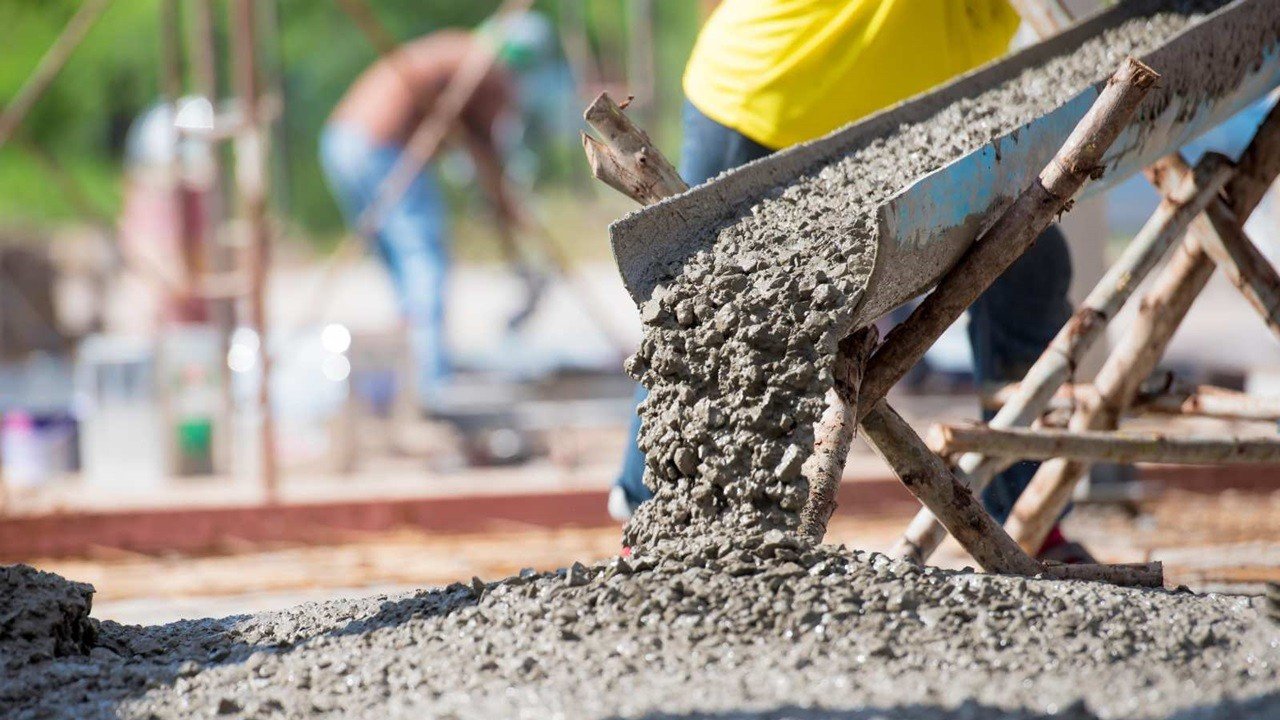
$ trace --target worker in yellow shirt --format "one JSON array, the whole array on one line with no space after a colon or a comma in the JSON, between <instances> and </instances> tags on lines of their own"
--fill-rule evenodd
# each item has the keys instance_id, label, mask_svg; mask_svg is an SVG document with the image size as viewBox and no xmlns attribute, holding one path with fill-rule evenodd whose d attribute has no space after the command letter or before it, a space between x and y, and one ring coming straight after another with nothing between
<instances>
[{"instance_id":1,"label":"worker in yellow shirt","mask_svg":"<svg viewBox=\"0 0 1280 720\"><path fill-rule=\"evenodd\" d=\"M1004 54L1021 20L1006 0L724 0L712 13L698 37L683 78L685 97L680 175L694 186L720 173L789 146L811 140L924 91ZM1071 273L1065 238L1054 226L970 308L969 331L978 383L1002 383L1018 381L1072 313L1067 294ZM634 441L640 426L636 417L622 471L610 496L610 513L623 519L652 494L643 483L644 458ZM984 505L1002 523L1034 473L1035 463L1021 463L995 479L983 494ZM1043 552L1064 560L1083 551L1054 531Z\"/></svg>"}]
</instances>

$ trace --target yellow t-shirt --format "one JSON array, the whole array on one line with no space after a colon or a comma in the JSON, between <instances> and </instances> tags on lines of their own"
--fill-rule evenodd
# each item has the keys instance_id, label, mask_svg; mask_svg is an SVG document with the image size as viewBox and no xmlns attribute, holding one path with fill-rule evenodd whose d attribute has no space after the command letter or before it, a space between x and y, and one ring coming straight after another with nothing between
<instances>
[{"instance_id":1,"label":"yellow t-shirt","mask_svg":"<svg viewBox=\"0 0 1280 720\"><path fill-rule=\"evenodd\" d=\"M774 150L814 138L927 89L1003 54L1020 21L1006 0L724 0L711 15L697 39L682 82L688 100L708 117Z\"/></svg>"}]
</instances>

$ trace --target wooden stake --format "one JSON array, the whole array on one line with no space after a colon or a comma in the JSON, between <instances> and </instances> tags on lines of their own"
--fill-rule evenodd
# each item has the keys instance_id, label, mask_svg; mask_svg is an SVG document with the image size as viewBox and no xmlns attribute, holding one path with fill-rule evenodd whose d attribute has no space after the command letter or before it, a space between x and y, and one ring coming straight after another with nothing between
<instances>
[{"instance_id":1,"label":"wooden stake","mask_svg":"<svg viewBox=\"0 0 1280 720\"><path fill-rule=\"evenodd\" d=\"M1158 561L1146 563L1120 564L1109 565L1103 564L1079 564L1071 565L1052 563L1044 563L1043 575L1056 580L1072 580L1108 583L1121 586L1158 588L1164 586L1163 564Z\"/></svg>"},{"instance_id":2,"label":"wooden stake","mask_svg":"<svg viewBox=\"0 0 1280 720\"><path fill-rule=\"evenodd\" d=\"M585 121L602 136L603 142L583 132L582 143L594 176L625 195L644 205L652 204L666 197L684 192L688 187L674 167L656 147L646 133L633 123L607 93L601 93L584 112Z\"/></svg>"},{"instance_id":3,"label":"wooden stake","mask_svg":"<svg viewBox=\"0 0 1280 720\"><path fill-rule=\"evenodd\" d=\"M928 444L935 452L944 457L963 452L977 452L986 455L1032 460L1066 458L1098 462L1133 463L1137 462L1183 464L1248 464L1280 462L1280 439L1266 438L1179 436L1156 433L1128 433L1048 429L997 429L982 425L939 424L931 428Z\"/></svg>"},{"instance_id":4,"label":"wooden stake","mask_svg":"<svg viewBox=\"0 0 1280 720\"><path fill-rule=\"evenodd\" d=\"M1280 338L1280 277L1270 262L1263 256L1225 204L1218 200L1205 211L1214 231L1202 238L1202 247L1219 268L1257 312L1274 335Z\"/></svg>"},{"instance_id":5,"label":"wooden stake","mask_svg":"<svg viewBox=\"0 0 1280 720\"><path fill-rule=\"evenodd\" d=\"M1095 402L1083 406L1071 420L1072 430L1114 429L1123 413L1137 393L1142 381L1151 374L1184 316L1211 276L1215 265L1204 249L1214 228L1208 218L1202 215L1192 223L1184 240L1142 300L1133 326L1125 333L1094 381L1099 394ZM1023 547L1038 547L1067 505L1075 485L1088 467L1082 462L1056 458L1041 465L1031 483L1016 503L1006 526ZM1280 113L1270 112L1239 161L1236 174L1225 188L1238 225L1246 219L1263 196L1254 188L1271 184L1280 172ZM1161 192L1169 193L1178 173L1186 172L1186 163L1178 156L1171 156L1163 168L1147 174Z\"/></svg>"},{"instance_id":6,"label":"wooden stake","mask_svg":"<svg viewBox=\"0 0 1280 720\"><path fill-rule=\"evenodd\" d=\"M892 386L909 371L943 332L1023 253L1089 178L1099 172L1102 156L1118 136L1159 76L1156 72L1134 59L1128 57L1108 82L1097 100L1052 160L1036 179L971 247L907 319L890 331L867 367L862 392L868 403L884 397Z\"/></svg>"},{"instance_id":7,"label":"wooden stake","mask_svg":"<svg viewBox=\"0 0 1280 720\"><path fill-rule=\"evenodd\" d=\"M956 479L941 459L931 451L915 432L884 400L879 400L866 414L861 427L867 441L892 469L908 490L936 515L947 529L984 570L998 573L1031 576L1044 572L1042 566L1021 549L986 511L968 488Z\"/></svg>"},{"instance_id":8,"label":"wooden stake","mask_svg":"<svg viewBox=\"0 0 1280 720\"><path fill-rule=\"evenodd\" d=\"M1188 173L1142 228L1029 370L1015 393L989 423L992 428L1026 427L1042 414L1059 388L1072 377L1079 362L1105 334L1107 324L1129 299L1138 286L1183 235L1190 223L1214 199L1233 173L1232 163L1224 156L1211 152L1202 160L1195 173ZM927 514L927 509L918 513L895 550L922 562L946 538L943 528ZM983 490L996 475L1015 461L1008 457L987 457L972 453L959 459L958 476L976 491Z\"/></svg>"}]
</instances>

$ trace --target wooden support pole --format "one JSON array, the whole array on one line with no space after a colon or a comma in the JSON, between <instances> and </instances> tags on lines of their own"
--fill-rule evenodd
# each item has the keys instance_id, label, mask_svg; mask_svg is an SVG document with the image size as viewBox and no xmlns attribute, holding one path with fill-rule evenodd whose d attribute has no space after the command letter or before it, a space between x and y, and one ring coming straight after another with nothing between
<instances>
[{"instance_id":1,"label":"wooden support pole","mask_svg":"<svg viewBox=\"0 0 1280 720\"><path fill-rule=\"evenodd\" d=\"M1205 211L1214 231L1203 238L1203 248L1217 266L1257 312L1275 336L1280 337L1280 277L1273 266L1261 253L1245 232L1242 225L1224 203L1218 200Z\"/></svg>"},{"instance_id":2,"label":"wooden support pole","mask_svg":"<svg viewBox=\"0 0 1280 720\"><path fill-rule=\"evenodd\" d=\"M79 46L110 4L112 0L86 0L79 8L58 37L42 57L35 69L13 99L0 111L0 147L4 146L24 120L30 111L51 85L68 61L75 49Z\"/></svg>"},{"instance_id":3,"label":"wooden support pole","mask_svg":"<svg viewBox=\"0 0 1280 720\"><path fill-rule=\"evenodd\" d=\"M643 205L649 205L669 196L683 192L689 188L674 167L656 147L646 133L632 122L607 93L601 93L588 107L584 113L585 121L602 136L603 142L583 132L582 143L592 170L593 176Z\"/></svg>"},{"instance_id":4,"label":"wooden support pole","mask_svg":"<svg viewBox=\"0 0 1280 720\"><path fill-rule=\"evenodd\" d=\"M1224 156L1211 152L1201 161L1195 173L1188 173L1158 208L1029 370L1015 393L989 423L992 428L1026 427L1041 415L1060 386L1071 379L1079 362L1105 334L1107 323L1114 318L1140 284L1184 234L1190 223L1214 200L1233 172L1232 163ZM922 562L946 538L943 529L925 509L916 516L893 552ZM976 491L980 491L1001 471L1015 461L1006 457L987 457L971 452L958 460L958 475Z\"/></svg>"},{"instance_id":5,"label":"wooden support pole","mask_svg":"<svg viewBox=\"0 0 1280 720\"><path fill-rule=\"evenodd\" d=\"M1095 381L1097 400L1080 408L1070 423L1073 430L1114 429L1144 380L1151 374L1185 315L1211 276L1215 265L1204 249L1214 228L1208 217L1202 216L1193 221L1184 240L1141 301L1135 321L1101 369ZM1068 503L1077 481L1087 469L1086 463L1056 458L1043 464L1016 504L1005 526L1024 548L1039 546ZM1237 166L1237 171L1225 189L1238 226L1250 214L1263 195L1255 191L1258 186L1269 187L1280 172L1280 113L1271 112L1259 128ZM1179 174L1187 172L1186 162L1176 155L1148 176L1162 193L1169 194Z\"/></svg>"},{"instance_id":6,"label":"wooden support pole","mask_svg":"<svg viewBox=\"0 0 1280 720\"><path fill-rule=\"evenodd\" d=\"M212 143L209 149L209 176L202 192L204 207L202 232L205 240L206 266L221 276L245 275L238 267L236 254L228 242L223 231L228 214L226 157L221 146ZM220 97L217 31L217 17L214 7L215 0L195 0L190 4L189 23L187 29L192 85L195 94L204 98L212 105L216 117ZM223 366L218 375L219 397L219 412L213 439L214 471L222 473L231 467L234 448L232 426L236 406L230 372ZM231 337L236 325L236 296L210 298L211 315L219 333L220 355L225 358L231 347Z\"/></svg>"},{"instance_id":7,"label":"wooden support pole","mask_svg":"<svg viewBox=\"0 0 1280 720\"><path fill-rule=\"evenodd\" d=\"M911 427L883 400L879 400L867 413L861 424L865 438L910 492L935 514L947 529L984 570L998 573L1031 576L1044 572L1042 566L1019 547L982 506L970 489L957 480L944 463L919 437Z\"/></svg>"},{"instance_id":8,"label":"wooden support pole","mask_svg":"<svg viewBox=\"0 0 1280 720\"><path fill-rule=\"evenodd\" d=\"M1247 438L1232 436L1180 436L1157 433L1138 433L1017 428L997 429L982 425L939 424L930 429L928 446L943 457L965 452L977 452L987 455L1030 460L1046 460L1052 458L1068 458L1093 462L1193 464L1251 464L1280 462L1280 438Z\"/></svg>"},{"instance_id":9,"label":"wooden support pole","mask_svg":"<svg viewBox=\"0 0 1280 720\"><path fill-rule=\"evenodd\" d=\"M1120 586L1158 588L1164 586L1163 564L1158 561L1144 563L1118 564L1111 565L1103 564L1076 564L1072 565L1052 563L1044 564L1043 575L1056 580L1071 580L1109 583Z\"/></svg>"},{"instance_id":10,"label":"wooden support pole","mask_svg":"<svg viewBox=\"0 0 1280 720\"><path fill-rule=\"evenodd\" d=\"M861 393L868 404L885 396L891 387L907 373L941 335L1033 242L1089 178L1099 172L1102 156L1118 136L1159 76L1156 72L1134 59L1128 57L1107 83L1097 100L1052 160L1036 179L970 248L907 319L891 330L868 364Z\"/></svg>"},{"instance_id":11,"label":"wooden support pole","mask_svg":"<svg viewBox=\"0 0 1280 720\"><path fill-rule=\"evenodd\" d=\"M1237 420L1273 422L1280 421L1280 397L1254 396L1241 392L1208 386L1200 386L1186 391L1174 391L1152 395L1139 394L1133 405L1139 411L1157 414L1182 415Z\"/></svg>"},{"instance_id":12,"label":"wooden support pole","mask_svg":"<svg viewBox=\"0 0 1280 720\"><path fill-rule=\"evenodd\" d=\"M802 475L810 481L810 495L801 513L799 533L819 543L825 534L828 523L837 506L836 498L851 443L856 433L858 408L858 390L865 361L879 339L874 325L848 336L841 341L833 367L834 385L828 392L826 398L827 406L815 428L815 450L802 468Z\"/></svg>"},{"instance_id":13,"label":"wooden support pole","mask_svg":"<svg viewBox=\"0 0 1280 720\"><path fill-rule=\"evenodd\" d=\"M1141 389L1130 406L1130 414L1172 415L1218 419L1268 422L1280 420L1280 396L1255 396L1229 389L1205 385L1184 388L1176 385L1155 390ZM1093 400L1097 391L1092 384L1078 385L1068 384L1061 387L1045 407L1046 412L1071 411ZM984 400L984 409L999 411L1017 392L1019 384L1015 383L1000 389Z\"/></svg>"},{"instance_id":14,"label":"wooden support pole","mask_svg":"<svg viewBox=\"0 0 1280 720\"><path fill-rule=\"evenodd\" d=\"M942 333L1029 247L1091 175L1096 173L1104 152L1118 136L1158 78L1154 71L1132 58L1126 59L1047 167L981 237L971 247L908 318L893 329L868 363L860 392L864 407L873 406L924 354ZM932 518L921 518L926 533L936 526ZM919 556L913 547L899 552L906 557Z\"/></svg>"},{"instance_id":15,"label":"wooden support pole","mask_svg":"<svg viewBox=\"0 0 1280 720\"><path fill-rule=\"evenodd\" d=\"M278 459L274 417L271 399L271 375L272 363L266 302L270 257L270 230L267 201L268 134L261 112L261 90L257 59L258 54L254 0L233 0L230 6L233 51L236 62L234 80L237 94L242 106L243 124L236 138L236 183L239 194L240 210L247 236L245 266L249 275L248 325L258 335L257 364L260 375L256 398L259 421L259 473L266 503L276 503L279 499Z\"/></svg>"}]
</instances>

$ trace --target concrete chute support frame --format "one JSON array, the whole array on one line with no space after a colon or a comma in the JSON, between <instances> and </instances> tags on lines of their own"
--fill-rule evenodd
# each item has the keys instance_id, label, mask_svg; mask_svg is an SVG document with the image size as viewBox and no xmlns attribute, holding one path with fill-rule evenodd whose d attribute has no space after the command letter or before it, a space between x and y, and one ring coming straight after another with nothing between
<instances>
[{"instance_id":1,"label":"concrete chute support frame","mask_svg":"<svg viewBox=\"0 0 1280 720\"><path fill-rule=\"evenodd\" d=\"M1096 170L1105 151L1119 135L1158 75L1134 59L1126 60L1049 165L971 249L933 295L906 322L903 332L892 333L861 374L862 355L871 341L841 346L845 353L837 358L836 377L857 378L837 391L831 423L820 427L839 462L823 463L824 475L813 480L815 494L832 490L843 467L843 456L861 410L863 430L907 488L938 515L985 570L1020 575L1060 575L1055 567L1042 565L1020 549L918 436L883 400L884 393L968 306L1026 248ZM595 176L641 203L649 203L685 188L645 133L634 126L604 94L583 115L604 137L604 143L584 135L584 145ZM1159 584L1162 577L1159 566L1141 568L1076 568L1072 577L1090 577L1128 584ZM805 516L810 535L820 540L833 503L828 503L815 517Z\"/></svg>"}]
</instances>

